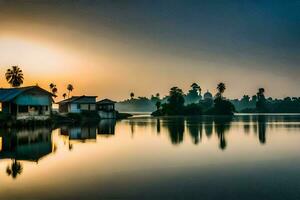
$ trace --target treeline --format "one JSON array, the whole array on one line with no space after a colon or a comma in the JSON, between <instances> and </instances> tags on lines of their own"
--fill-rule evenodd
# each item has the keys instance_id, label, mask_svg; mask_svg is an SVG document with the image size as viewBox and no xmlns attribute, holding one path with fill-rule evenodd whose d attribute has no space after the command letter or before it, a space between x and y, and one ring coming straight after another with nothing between
<instances>
[{"instance_id":1,"label":"treeline","mask_svg":"<svg viewBox=\"0 0 300 200\"><path fill-rule=\"evenodd\" d=\"M215 112L211 109L213 108L218 109L218 105L216 108L214 105L216 99L220 91L215 95L213 95L208 91L202 95L201 88L197 83L193 83L189 91L185 94L179 87L174 87L170 89L169 95L165 96L161 98L159 93L153 95L149 98L145 97L140 97L134 98L135 94L133 93L130 94L130 99L125 100L117 103L116 106L117 110L124 112L152 112L158 110L158 106L159 108L165 110L170 110L167 112L174 113L178 113L178 109L182 112L189 113L200 113L200 109L202 114L205 113L207 114ZM266 98L264 88L259 88L258 92L250 98L250 95L245 95L240 99L226 99L235 107L235 112L246 113L259 113L263 112L268 113L300 113L300 97L287 97L283 99L273 99L270 97ZM174 108L174 106L170 105L170 101L173 102L172 94L176 94L178 93L180 97L180 102L184 101L182 107L179 103L179 108ZM223 107L224 105L220 106Z\"/></svg>"},{"instance_id":2,"label":"treeline","mask_svg":"<svg viewBox=\"0 0 300 200\"><path fill-rule=\"evenodd\" d=\"M198 102L194 103L185 104L185 100L183 91L177 87L173 87L170 89L169 96L166 103L161 104L159 101L156 105L158 109L151 114L154 116L177 115L203 115L201 114L210 115L231 115L235 112L235 108L233 104L223 96L224 90L225 92L226 87L224 83L219 83L217 87L217 93L214 99L210 97L205 97L204 100L200 99Z\"/></svg>"},{"instance_id":3,"label":"treeline","mask_svg":"<svg viewBox=\"0 0 300 200\"><path fill-rule=\"evenodd\" d=\"M271 97L267 98L265 96L265 89L260 87L256 95L252 96L251 101L249 97L250 96L244 95L243 97L240 101L238 100L232 100L231 102L237 107L240 112L247 113L296 113L300 113L300 97L287 97L283 99L272 99Z\"/></svg>"}]
</instances>

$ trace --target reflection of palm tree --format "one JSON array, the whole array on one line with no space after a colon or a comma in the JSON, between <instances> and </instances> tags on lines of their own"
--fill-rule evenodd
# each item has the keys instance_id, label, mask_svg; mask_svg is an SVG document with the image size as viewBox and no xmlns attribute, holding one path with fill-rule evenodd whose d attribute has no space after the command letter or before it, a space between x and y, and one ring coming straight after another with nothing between
<instances>
[{"instance_id":1,"label":"reflection of palm tree","mask_svg":"<svg viewBox=\"0 0 300 200\"><path fill-rule=\"evenodd\" d=\"M225 149L227 145L226 139L225 138L225 134L221 134L220 137L220 142L219 146L221 150L225 150Z\"/></svg>"},{"instance_id":2,"label":"reflection of palm tree","mask_svg":"<svg viewBox=\"0 0 300 200\"><path fill-rule=\"evenodd\" d=\"M243 128L244 126L244 131L247 135L249 133L250 129L250 123L249 125L250 121L250 116L246 115L241 117L243 118L242 119L244 123Z\"/></svg>"},{"instance_id":3,"label":"reflection of palm tree","mask_svg":"<svg viewBox=\"0 0 300 200\"><path fill-rule=\"evenodd\" d=\"M206 120L205 124L204 122L204 127L207 139L208 137L209 139L212 135L213 131L213 119L210 117L209 116Z\"/></svg>"},{"instance_id":4,"label":"reflection of palm tree","mask_svg":"<svg viewBox=\"0 0 300 200\"><path fill-rule=\"evenodd\" d=\"M176 119L174 119L174 121L167 123L167 127L169 132L169 134L172 144L178 144L182 142L183 141L184 129L185 129L184 124L184 119L180 118Z\"/></svg>"},{"instance_id":5,"label":"reflection of palm tree","mask_svg":"<svg viewBox=\"0 0 300 200\"><path fill-rule=\"evenodd\" d=\"M157 122L157 128L156 126L157 130L158 135L159 134L161 129L160 124L160 119L158 117Z\"/></svg>"},{"instance_id":6,"label":"reflection of palm tree","mask_svg":"<svg viewBox=\"0 0 300 200\"><path fill-rule=\"evenodd\" d=\"M18 87L23 84L24 77L23 74L22 70L17 66L12 66L11 69L7 69L6 73L5 74L6 79L9 84L13 87Z\"/></svg>"},{"instance_id":7,"label":"reflection of palm tree","mask_svg":"<svg viewBox=\"0 0 300 200\"><path fill-rule=\"evenodd\" d=\"M230 123L232 119L231 117L225 117L220 118L215 118L215 130L219 139L219 146L221 150L225 150L227 146L227 144L225 136L226 130L227 132L230 128Z\"/></svg>"},{"instance_id":8,"label":"reflection of palm tree","mask_svg":"<svg viewBox=\"0 0 300 200\"><path fill-rule=\"evenodd\" d=\"M70 95L70 94L74 89L73 85L72 84L68 84L67 88L68 92L68 99Z\"/></svg>"},{"instance_id":9,"label":"reflection of palm tree","mask_svg":"<svg viewBox=\"0 0 300 200\"><path fill-rule=\"evenodd\" d=\"M6 170L6 173L10 176L11 174L12 178L16 179L15 178L22 173L23 168L21 164L21 163L16 160L14 160L12 164L10 165L12 166L8 166Z\"/></svg>"},{"instance_id":10,"label":"reflection of palm tree","mask_svg":"<svg viewBox=\"0 0 300 200\"><path fill-rule=\"evenodd\" d=\"M261 144L265 144L266 142L266 121L265 116L259 115L258 118L258 134L259 140Z\"/></svg>"},{"instance_id":11,"label":"reflection of palm tree","mask_svg":"<svg viewBox=\"0 0 300 200\"><path fill-rule=\"evenodd\" d=\"M192 138L194 144L198 144L201 141L202 137L202 132L203 122L197 118L189 118L191 119L187 119L187 123L188 125L187 127Z\"/></svg>"}]
</instances>

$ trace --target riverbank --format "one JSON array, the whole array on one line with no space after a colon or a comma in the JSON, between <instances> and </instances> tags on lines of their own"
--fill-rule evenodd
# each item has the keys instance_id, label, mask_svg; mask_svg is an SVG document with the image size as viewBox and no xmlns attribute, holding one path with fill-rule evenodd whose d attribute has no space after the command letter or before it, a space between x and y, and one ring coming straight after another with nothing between
<instances>
[{"instance_id":1,"label":"riverbank","mask_svg":"<svg viewBox=\"0 0 300 200\"><path fill-rule=\"evenodd\" d=\"M50 118L46 120L18 120L14 119L11 115L0 112L0 127L5 127L9 128L14 127L25 127L46 126L50 126L54 127L59 126L65 124L78 124L95 123L99 122L101 119L98 114L97 112L75 113L61 114L55 113L51 114ZM125 113L121 113L117 112L116 115L116 119L114 120L120 120L128 118L132 116L131 114Z\"/></svg>"}]
</instances>

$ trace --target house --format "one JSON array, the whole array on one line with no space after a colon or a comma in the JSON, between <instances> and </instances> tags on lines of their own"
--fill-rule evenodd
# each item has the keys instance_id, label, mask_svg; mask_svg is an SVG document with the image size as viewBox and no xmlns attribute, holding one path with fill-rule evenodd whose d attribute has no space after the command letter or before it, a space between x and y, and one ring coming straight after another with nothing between
<instances>
[{"instance_id":1,"label":"house","mask_svg":"<svg viewBox=\"0 0 300 200\"><path fill-rule=\"evenodd\" d=\"M60 102L58 102L59 106L59 112L62 113L80 113L84 111L96 111L96 100L97 96L88 96L82 95L84 96L74 96L70 98L64 100Z\"/></svg>"},{"instance_id":2,"label":"house","mask_svg":"<svg viewBox=\"0 0 300 200\"><path fill-rule=\"evenodd\" d=\"M109 99L104 99L102 100L101 100L96 103L97 105L98 115L99 113L100 118L105 119L115 119L116 117L115 104L116 102Z\"/></svg>"},{"instance_id":3,"label":"house","mask_svg":"<svg viewBox=\"0 0 300 200\"><path fill-rule=\"evenodd\" d=\"M52 107L53 98L53 94L43 89L38 86L28 86L30 87L8 88L0 88L0 110L4 113L10 114L18 120L45 120L50 118Z\"/></svg>"}]
</instances>

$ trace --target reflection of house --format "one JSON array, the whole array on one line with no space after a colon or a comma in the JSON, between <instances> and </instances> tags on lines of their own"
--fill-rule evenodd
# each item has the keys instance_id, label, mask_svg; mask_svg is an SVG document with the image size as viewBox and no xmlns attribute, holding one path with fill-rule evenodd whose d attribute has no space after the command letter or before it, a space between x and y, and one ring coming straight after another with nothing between
<instances>
[{"instance_id":1,"label":"reflection of house","mask_svg":"<svg viewBox=\"0 0 300 200\"><path fill-rule=\"evenodd\" d=\"M72 140L88 140L92 139L92 140L96 139L96 127L64 127L62 128L61 129L61 134L69 136L69 139Z\"/></svg>"},{"instance_id":2,"label":"reflection of house","mask_svg":"<svg viewBox=\"0 0 300 200\"><path fill-rule=\"evenodd\" d=\"M74 96L68 99L58 102L59 106L59 112L64 113L79 113L83 111L96 111L96 97L98 96L88 96L82 95L84 96Z\"/></svg>"},{"instance_id":3,"label":"reflection of house","mask_svg":"<svg viewBox=\"0 0 300 200\"><path fill-rule=\"evenodd\" d=\"M108 99L104 99L97 102L97 108L100 118L105 119L114 119L116 118L115 103L117 103L113 101Z\"/></svg>"},{"instance_id":4,"label":"reflection of house","mask_svg":"<svg viewBox=\"0 0 300 200\"><path fill-rule=\"evenodd\" d=\"M14 115L18 119L31 119L42 120L47 119L50 117L53 99L52 98L53 94L37 86L28 86L30 87L10 88L0 89L0 107L2 112Z\"/></svg>"},{"instance_id":5,"label":"reflection of house","mask_svg":"<svg viewBox=\"0 0 300 200\"><path fill-rule=\"evenodd\" d=\"M112 119L103 119L101 120L100 121L98 127L98 134L105 135L114 135L115 133L116 120Z\"/></svg>"},{"instance_id":6,"label":"reflection of house","mask_svg":"<svg viewBox=\"0 0 300 200\"><path fill-rule=\"evenodd\" d=\"M36 162L45 156L52 152L51 130L47 129L37 129L35 130L24 130L16 132L7 133L0 136L2 139L2 143L0 149L0 159L5 159L9 158L10 159L21 160L36 161Z\"/></svg>"}]
</instances>

